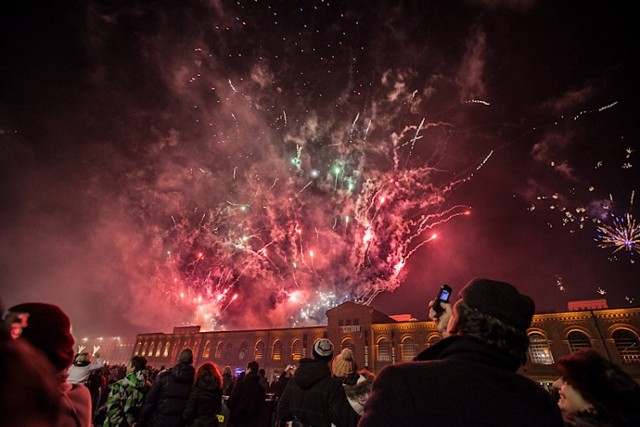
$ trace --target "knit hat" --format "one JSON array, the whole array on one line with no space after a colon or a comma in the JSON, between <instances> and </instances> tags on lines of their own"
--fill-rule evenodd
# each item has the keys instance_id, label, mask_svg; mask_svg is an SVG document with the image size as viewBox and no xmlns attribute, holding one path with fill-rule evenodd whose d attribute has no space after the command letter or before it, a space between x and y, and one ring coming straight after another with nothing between
<instances>
[{"instance_id":1,"label":"knit hat","mask_svg":"<svg viewBox=\"0 0 640 427\"><path fill-rule=\"evenodd\" d=\"M504 282L481 278L476 278L472 280L461 290L460 295L466 304L484 314L492 316L509 325L522 331L526 331L530 326L535 309L535 305L532 299L526 295L520 294L516 288L509 284Z\"/></svg>"},{"instance_id":2,"label":"knit hat","mask_svg":"<svg viewBox=\"0 0 640 427\"><path fill-rule=\"evenodd\" d=\"M27 325L22 332L21 338L23 338L36 348L45 353L58 372L68 368L72 364L74 357L74 345L75 341L70 331L71 327L71 323L69 318L65 312L55 305L43 303L25 303L10 308L9 311L19 313L28 313Z\"/></svg>"},{"instance_id":3,"label":"knit hat","mask_svg":"<svg viewBox=\"0 0 640 427\"><path fill-rule=\"evenodd\" d=\"M333 355L333 345L331 341L323 337L314 344L312 353L314 359L328 361L332 359Z\"/></svg>"},{"instance_id":4,"label":"knit hat","mask_svg":"<svg viewBox=\"0 0 640 427\"><path fill-rule=\"evenodd\" d=\"M187 364L192 364L193 362L193 353L191 349L189 348L184 348L180 353L178 359L180 363Z\"/></svg>"},{"instance_id":5,"label":"knit hat","mask_svg":"<svg viewBox=\"0 0 640 427\"><path fill-rule=\"evenodd\" d=\"M340 354L335 357L332 363L332 373L335 377L342 378L346 377L350 374L354 372L355 368L352 351L348 348L344 348Z\"/></svg>"}]
</instances>

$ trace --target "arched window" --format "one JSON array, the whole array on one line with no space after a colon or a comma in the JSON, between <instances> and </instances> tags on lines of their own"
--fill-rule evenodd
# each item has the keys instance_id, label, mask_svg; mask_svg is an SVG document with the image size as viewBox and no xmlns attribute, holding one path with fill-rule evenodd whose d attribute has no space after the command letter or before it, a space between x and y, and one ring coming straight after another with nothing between
<instances>
[{"instance_id":1,"label":"arched window","mask_svg":"<svg viewBox=\"0 0 640 427\"><path fill-rule=\"evenodd\" d=\"M402 342L401 347L401 356L403 361L412 361L416 357L417 353L417 346L414 340L410 337L406 337Z\"/></svg>"},{"instance_id":2,"label":"arched window","mask_svg":"<svg viewBox=\"0 0 640 427\"><path fill-rule=\"evenodd\" d=\"M377 346L377 361L382 362L391 362L392 360L391 347L390 343L387 339L383 338L378 341Z\"/></svg>"},{"instance_id":3,"label":"arched window","mask_svg":"<svg viewBox=\"0 0 640 427\"><path fill-rule=\"evenodd\" d=\"M588 336L584 333L579 331L571 331L567 337L570 351L573 352L582 349L588 348L592 348L591 341Z\"/></svg>"},{"instance_id":4,"label":"arched window","mask_svg":"<svg viewBox=\"0 0 640 427\"><path fill-rule=\"evenodd\" d=\"M280 361L282 358L282 343L280 340L276 340L273 344L272 359L274 361Z\"/></svg>"},{"instance_id":5,"label":"arched window","mask_svg":"<svg viewBox=\"0 0 640 427\"><path fill-rule=\"evenodd\" d=\"M348 348L355 354L355 345L351 339L349 338L347 338L343 340L341 344L341 350Z\"/></svg>"},{"instance_id":6,"label":"arched window","mask_svg":"<svg viewBox=\"0 0 640 427\"><path fill-rule=\"evenodd\" d=\"M178 350L180 349L180 345L181 341L180 338L177 338L172 350L172 357L175 358L176 358L178 354Z\"/></svg>"},{"instance_id":7,"label":"arched window","mask_svg":"<svg viewBox=\"0 0 640 427\"><path fill-rule=\"evenodd\" d=\"M439 342L442 338L443 337L437 334L432 334L428 339L427 343L427 347L430 347L438 342Z\"/></svg>"},{"instance_id":8,"label":"arched window","mask_svg":"<svg viewBox=\"0 0 640 427\"><path fill-rule=\"evenodd\" d=\"M221 359L223 358L223 354L224 344L221 340L216 347L215 358L217 359Z\"/></svg>"},{"instance_id":9,"label":"arched window","mask_svg":"<svg viewBox=\"0 0 640 427\"><path fill-rule=\"evenodd\" d=\"M529 356L531 363L536 364L550 365L554 363L553 354L552 356L547 339L542 334L538 333L531 333L529 336L530 345L528 351Z\"/></svg>"},{"instance_id":10,"label":"arched window","mask_svg":"<svg viewBox=\"0 0 640 427\"><path fill-rule=\"evenodd\" d=\"M299 361L302 357L302 350L303 348L302 341L298 339L297 339L292 342L291 356L291 360L295 361Z\"/></svg>"},{"instance_id":11,"label":"arched window","mask_svg":"<svg viewBox=\"0 0 640 427\"><path fill-rule=\"evenodd\" d=\"M208 358L210 354L211 345L211 341L209 340L208 339L205 343L202 354L203 359L204 358Z\"/></svg>"},{"instance_id":12,"label":"arched window","mask_svg":"<svg viewBox=\"0 0 640 427\"><path fill-rule=\"evenodd\" d=\"M156 349L155 356L158 357L160 356L163 348L163 344L162 341L159 341Z\"/></svg>"},{"instance_id":13,"label":"arched window","mask_svg":"<svg viewBox=\"0 0 640 427\"><path fill-rule=\"evenodd\" d=\"M165 343L163 356L168 358L170 350L170 345L171 345L170 341L168 341Z\"/></svg>"},{"instance_id":14,"label":"arched window","mask_svg":"<svg viewBox=\"0 0 640 427\"><path fill-rule=\"evenodd\" d=\"M259 360L263 360L264 356L264 353L265 343L261 340L256 343L255 350L255 355L254 360L259 361Z\"/></svg>"},{"instance_id":15,"label":"arched window","mask_svg":"<svg viewBox=\"0 0 640 427\"><path fill-rule=\"evenodd\" d=\"M238 355L238 360L242 362L246 361L248 357L248 343L244 340L240 345Z\"/></svg>"},{"instance_id":16,"label":"arched window","mask_svg":"<svg viewBox=\"0 0 640 427\"><path fill-rule=\"evenodd\" d=\"M141 355L141 351L142 343L140 340L138 343L137 341L136 347L134 351L134 355Z\"/></svg>"},{"instance_id":17,"label":"arched window","mask_svg":"<svg viewBox=\"0 0 640 427\"><path fill-rule=\"evenodd\" d=\"M153 341L149 346L147 354L149 357L153 356L153 354L155 347L155 341Z\"/></svg>"},{"instance_id":18,"label":"arched window","mask_svg":"<svg viewBox=\"0 0 640 427\"><path fill-rule=\"evenodd\" d=\"M640 364L640 348L638 338L633 332L625 329L619 329L613 332L613 337L616 348L624 364Z\"/></svg>"},{"instance_id":19,"label":"arched window","mask_svg":"<svg viewBox=\"0 0 640 427\"><path fill-rule=\"evenodd\" d=\"M141 355L144 356L146 356L146 352L148 347L148 342L145 342L142 347Z\"/></svg>"}]
</instances>

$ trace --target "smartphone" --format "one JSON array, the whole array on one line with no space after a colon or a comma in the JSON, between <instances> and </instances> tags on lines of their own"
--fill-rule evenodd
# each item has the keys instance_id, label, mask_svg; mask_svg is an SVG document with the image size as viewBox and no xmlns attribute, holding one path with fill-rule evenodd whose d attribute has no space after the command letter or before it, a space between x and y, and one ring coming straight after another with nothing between
<instances>
[{"instance_id":1,"label":"smartphone","mask_svg":"<svg viewBox=\"0 0 640 427\"><path fill-rule=\"evenodd\" d=\"M433 305L433 309L438 313L444 312L444 308L441 305L442 302L448 303L452 292L452 288L447 284L443 284L440 289L435 300Z\"/></svg>"}]
</instances>

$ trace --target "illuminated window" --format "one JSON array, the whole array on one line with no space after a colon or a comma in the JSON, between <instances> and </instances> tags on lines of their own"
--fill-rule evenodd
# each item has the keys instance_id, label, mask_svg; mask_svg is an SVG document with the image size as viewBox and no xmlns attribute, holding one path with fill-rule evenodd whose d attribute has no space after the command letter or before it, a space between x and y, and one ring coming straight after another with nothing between
<instances>
[{"instance_id":1,"label":"illuminated window","mask_svg":"<svg viewBox=\"0 0 640 427\"><path fill-rule=\"evenodd\" d=\"M391 346L389 341L383 338L378 341L377 348L377 361L382 362L392 362Z\"/></svg>"},{"instance_id":2,"label":"illuminated window","mask_svg":"<svg viewBox=\"0 0 640 427\"><path fill-rule=\"evenodd\" d=\"M351 353L355 353L355 345L351 339L347 338L341 342L341 350L347 348L348 348L353 352Z\"/></svg>"},{"instance_id":3,"label":"illuminated window","mask_svg":"<svg viewBox=\"0 0 640 427\"><path fill-rule=\"evenodd\" d=\"M211 345L211 341L207 340L205 343L202 354L203 359L204 358L208 358L210 354Z\"/></svg>"},{"instance_id":4,"label":"illuminated window","mask_svg":"<svg viewBox=\"0 0 640 427\"><path fill-rule=\"evenodd\" d=\"M533 333L529 335L530 346L529 347L528 352L531 363L536 364L550 365L554 363L553 355L551 353L547 339L542 335L538 333Z\"/></svg>"},{"instance_id":5,"label":"illuminated window","mask_svg":"<svg viewBox=\"0 0 640 427\"><path fill-rule=\"evenodd\" d=\"M222 341L220 342L219 342L216 348L215 357L216 359L220 359L223 357L223 353L224 345Z\"/></svg>"},{"instance_id":6,"label":"illuminated window","mask_svg":"<svg viewBox=\"0 0 640 427\"><path fill-rule=\"evenodd\" d=\"M246 341L243 341L239 347L238 358L239 361L244 361L247 359L248 355L248 345Z\"/></svg>"},{"instance_id":7,"label":"illuminated window","mask_svg":"<svg viewBox=\"0 0 640 427\"><path fill-rule=\"evenodd\" d=\"M155 347L155 341L154 341L149 345L147 355L149 356L153 356L153 354Z\"/></svg>"},{"instance_id":8,"label":"illuminated window","mask_svg":"<svg viewBox=\"0 0 640 427\"><path fill-rule=\"evenodd\" d=\"M172 357L175 358L177 357L178 351L180 347L180 342L181 342L180 338L178 338L175 343L173 347L172 353Z\"/></svg>"},{"instance_id":9,"label":"illuminated window","mask_svg":"<svg viewBox=\"0 0 640 427\"><path fill-rule=\"evenodd\" d=\"M144 356L146 355L146 351L148 347L148 342L145 342L142 347L141 355Z\"/></svg>"},{"instance_id":10,"label":"illuminated window","mask_svg":"<svg viewBox=\"0 0 640 427\"><path fill-rule=\"evenodd\" d=\"M169 355L171 343L168 340L165 344L163 356L166 357L170 356Z\"/></svg>"},{"instance_id":11,"label":"illuminated window","mask_svg":"<svg viewBox=\"0 0 640 427\"><path fill-rule=\"evenodd\" d=\"M295 361L299 361L302 357L302 350L303 346L302 345L302 341L298 339L296 339L292 344L291 356L291 360Z\"/></svg>"},{"instance_id":12,"label":"illuminated window","mask_svg":"<svg viewBox=\"0 0 640 427\"><path fill-rule=\"evenodd\" d=\"M273 343L272 360L276 361L280 361L282 357L282 344L280 340L277 340Z\"/></svg>"},{"instance_id":13,"label":"illuminated window","mask_svg":"<svg viewBox=\"0 0 640 427\"><path fill-rule=\"evenodd\" d=\"M412 361L417 354L417 346L415 342L412 338L408 337L402 341L401 350L402 354L401 356L403 361Z\"/></svg>"},{"instance_id":14,"label":"illuminated window","mask_svg":"<svg viewBox=\"0 0 640 427\"><path fill-rule=\"evenodd\" d=\"M162 342L159 342L156 350L155 356L158 357L160 356L162 349L163 345L162 347Z\"/></svg>"},{"instance_id":15,"label":"illuminated window","mask_svg":"<svg viewBox=\"0 0 640 427\"><path fill-rule=\"evenodd\" d=\"M572 352L583 349L587 348L592 348L591 341L587 335L582 332L578 331L571 331L567 337L570 351Z\"/></svg>"},{"instance_id":16,"label":"illuminated window","mask_svg":"<svg viewBox=\"0 0 640 427\"><path fill-rule=\"evenodd\" d=\"M263 359L264 355L264 351L265 345L263 341L259 341L256 343L255 350L255 355L254 359L257 361Z\"/></svg>"},{"instance_id":17,"label":"illuminated window","mask_svg":"<svg viewBox=\"0 0 640 427\"><path fill-rule=\"evenodd\" d=\"M613 338L618 352L623 364L640 364L640 348L638 338L635 334L628 330L622 329L618 329L613 334Z\"/></svg>"},{"instance_id":18,"label":"illuminated window","mask_svg":"<svg viewBox=\"0 0 640 427\"><path fill-rule=\"evenodd\" d=\"M140 340L136 345L136 347L134 351L134 355L140 355L141 347L142 347L142 343Z\"/></svg>"}]
</instances>

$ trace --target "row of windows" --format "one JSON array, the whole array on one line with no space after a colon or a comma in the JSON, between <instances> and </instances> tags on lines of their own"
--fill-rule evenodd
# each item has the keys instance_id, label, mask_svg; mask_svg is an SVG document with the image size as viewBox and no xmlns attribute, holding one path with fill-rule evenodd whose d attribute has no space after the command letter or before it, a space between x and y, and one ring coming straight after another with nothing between
<instances>
[{"instance_id":1,"label":"row of windows","mask_svg":"<svg viewBox=\"0 0 640 427\"><path fill-rule=\"evenodd\" d=\"M624 364L640 364L640 347L638 337L631 331L624 329L619 329L613 332L613 339L617 350ZM542 333L534 332L529 335L530 344L528 353L531 363L549 365L556 363L546 338ZM134 354L144 356L169 357L171 342L161 343L144 343L138 342ZM253 360L259 361L264 359L265 345L264 341L258 341L254 347L253 358L249 358L249 346L247 342L241 342L237 355L237 359L242 362ZM566 335L570 352L592 347L592 339L581 331L573 331ZM377 341L376 349L377 361L385 363L393 361L393 349L390 341L384 337ZM407 337L402 340L400 347L400 361L412 361L418 353L418 345L411 337ZM219 342L215 348L214 358L231 361L233 357L233 348L232 343ZM303 342L297 338L290 346L290 361L299 361L303 356ZM283 361L282 349L283 345L280 340L276 340L271 347L271 361ZM211 356L212 345L211 341L206 341L203 347L201 356L206 359ZM355 344L349 339L345 339L341 344L341 349L348 348L355 352ZM178 347L183 348L187 347L191 344L187 338L182 344L178 341L174 347L173 358L177 353ZM429 346L439 340L439 336L433 335L428 342Z\"/></svg>"},{"instance_id":2,"label":"row of windows","mask_svg":"<svg viewBox=\"0 0 640 427\"><path fill-rule=\"evenodd\" d=\"M640 364L640 347L638 337L631 331L624 329L619 329L613 332L612 336L616 348L623 364ZM532 363L550 365L556 363L550 350L548 342L546 337L540 333L531 333L529 336L530 343L529 350L529 358ZM571 352L586 348L592 348L592 340L585 333L578 331L572 331L567 336L569 351Z\"/></svg>"},{"instance_id":3,"label":"row of windows","mask_svg":"<svg viewBox=\"0 0 640 427\"><path fill-rule=\"evenodd\" d=\"M190 347L190 342L187 338L184 342L177 341L173 348L173 353L170 352L171 344L170 340L164 343L160 342L156 345L155 341L150 343L146 343L138 342L134 352L135 355L151 357L169 357L170 353L173 358L177 355L178 348L183 348ZM239 347L237 355L237 361L264 360L265 348L265 343L259 340L255 345L252 359L249 356L249 346L247 342L242 342ZM232 343L225 343L221 341L216 345L213 359L233 360L233 347ZM290 346L290 361L298 361L303 358L303 342L297 338ZM276 361L283 361L282 342L279 340L275 340L271 347L271 360ZM206 341L202 350L201 357L207 359L211 357L212 341ZM354 352L355 346L351 340L347 339L342 342L342 349L348 347Z\"/></svg>"}]
</instances>

